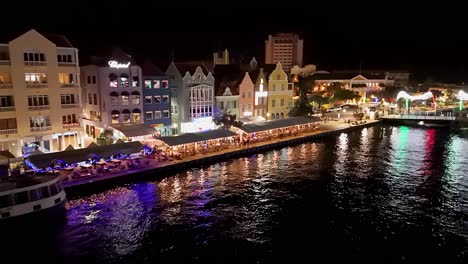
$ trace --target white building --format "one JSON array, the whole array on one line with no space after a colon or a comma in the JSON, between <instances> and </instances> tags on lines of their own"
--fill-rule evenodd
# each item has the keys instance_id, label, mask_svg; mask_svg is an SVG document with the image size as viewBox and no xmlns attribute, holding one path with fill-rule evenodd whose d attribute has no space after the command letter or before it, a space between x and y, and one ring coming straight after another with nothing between
<instances>
[{"instance_id":1,"label":"white building","mask_svg":"<svg viewBox=\"0 0 468 264\"><path fill-rule=\"evenodd\" d=\"M173 134L185 133L183 126L192 126L188 123L196 122L198 119L209 120L213 117L214 97L214 78L210 70L202 63L176 63L172 62L166 71L166 75L169 76L169 84L171 88L171 102ZM205 128L209 129L213 126L211 124ZM202 131L204 128L200 128Z\"/></svg>"},{"instance_id":2,"label":"white building","mask_svg":"<svg viewBox=\"0 0 468 264\"><path fill-rule=\"evenodd\" d=\"M1 150L8 150L16 156L25 156L37 149L43 152L61 151L70 145L76 148L82 146L82 129L80 125L81 102L80 98L81 90L80 86L78 50L71 45L67 38L61 35L41 34L34 30L30 30L24 34L8 42L0 45L0 144Z\"/></svg>"},{"instance_id":3,"label":"white building","mask_svg":"<svg viewBox=\"0 0 468 264\"><path fill-rule=\"evenodd\" d=\"M81 72L83 87L83 94L86 98L86 103L84 108L83 123L86 134L90 140L97 138L106 129L120 131L125 135L126 128L131 126L133 131L135 125L142 125L142 131L147 131L143 125L142 112L143 114L142 83L142 70L131 58L128 54L119 49L114 49L108 56L98 57L93 57L90 64L85 66L81 67Z\"/></svg>"}]
</instances>

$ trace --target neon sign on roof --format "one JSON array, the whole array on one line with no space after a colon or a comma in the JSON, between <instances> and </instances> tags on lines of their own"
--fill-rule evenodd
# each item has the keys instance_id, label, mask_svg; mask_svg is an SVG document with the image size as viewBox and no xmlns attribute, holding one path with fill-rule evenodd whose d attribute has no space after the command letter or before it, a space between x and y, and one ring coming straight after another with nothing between
<instances>
[{"instance_id":1,"label":"neon sign on roof","mask_svg":"<svg viewBox=\"0 0 468 264\"><path fill-rule=\"evenodd\" d=\"M126 64L118 63L117 61L111 60L113 61L109 61L108 64L111 68L117 68L115 69L124 68L128 68L130 64L130 62L129 62Z\"/></svg>"}]
</instances>

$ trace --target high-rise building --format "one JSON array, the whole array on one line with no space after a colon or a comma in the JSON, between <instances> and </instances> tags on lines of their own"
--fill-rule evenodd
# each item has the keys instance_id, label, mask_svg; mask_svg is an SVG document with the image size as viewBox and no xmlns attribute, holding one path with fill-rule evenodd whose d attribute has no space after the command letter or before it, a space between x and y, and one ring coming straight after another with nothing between
<instances>
[{"instance_id":1,"label":"high-rise building","mask_svg":"<svg viewBox=\"0 0 468 264\"><path fill-rule=\"evenodd\" d=\"M41 34L34 30L30 30L22 35L4 44L0 44L0 144L1 150L8 150L16 156L27 156L31 153L39 151L46 152L61 151L71 145L75 148L82 146L82 128L80 124L81 104L80 72L77 49L73 47L65 36L52 34Z\"/></svg>"},{"instance_id":2,"label":"high-rise building","mask_svg":"<svg viewBox=\"0 0 468 264\"><path fill-rule=\"evenodd\" d=\"M213 53L213 65L225 65L230 64L229 52L226 48L224 51L220 51L216 52Z\"/></svg>"},{"instance_id":3,"label":"high-rise building","mask_svg":"<svg viewBox=\"0 0 468 264\"><path fill-rule=\"evenodd\" d=\"M299 35L291 33L281 33L277 34L268 36L268 40L265 41L265 64L275 64L281 62L282 65L285 72L289 73L294 65L302 66L303 52L303 39L300 39Z\"/></svg>"}]
</instances>

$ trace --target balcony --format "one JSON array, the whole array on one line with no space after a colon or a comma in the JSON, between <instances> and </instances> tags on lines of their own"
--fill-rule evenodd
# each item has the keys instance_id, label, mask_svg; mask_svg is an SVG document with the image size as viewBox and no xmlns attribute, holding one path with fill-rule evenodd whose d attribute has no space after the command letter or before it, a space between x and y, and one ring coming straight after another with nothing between
<instances>
[{"instance_id":1,"label":"balcony","mask_svg":"<svg viewBox=\"0 0 468 264\"><path fill-rule=\"evenodd\" d=\"M46 66L46 61L25 61L24 64L26 66Z\"/></svg>"},{"instance_id":2,"label":"balcony","mask_svg":"<svg viewBox=\"0 0 468 264\"><path fill-rule=\"evenodd\" d=\"M58 66L61 67L75 67L77 66L76 62L58 62Z\"/></svg>"},{"instance_id":3,"label":"balcony","mask_svg":"<svg viewBox=\"0 0 468 264\"><path fill-rule=\"evenodd\" d=\"M48 84L46 83L26 83L26 87L29 88L48 88Z\"/></svg>"},{"instance_id":4,"label":"balcony","mask_svg":"<svg viewBox=\"0 0 468 264\"><path fill-rule=\"evenodd\" d=\"M18 132L16 128L14 129L0 129L0 135L4 135L17 134Z\"/></svg>"},{"instance_id":5,"label":"balcony","mask_svg":"<svg viewBox=\"0 0 468 264\"><path fill-rule=\"evenodd\" d=\"M63 104L60 106L64 109L69 108L79 108L81 107L79 103L76 103L72 104Z\"/></svg>"},{"instance_id":6,"label":"balcony","mask_svg":"<svg viewBox=\"0 0 468 264\"><path fill-rule=\"evenodd\" d=\"M44 131L52 130L52 126L48 125L50 126L34 127L30 127L30 130L31 132Z\"/></svg>"},{"instance_id":7,"label":"balcony","mask_svg":"<svg viewBox=\"0 0 468 264\"><path fill-rule=\"evenodd\" d=\"M10 83L0 83L0 89L12 89L13 87L14 86Z\"/></svg>"},{"instance_id":8,"label":"balcony","mask_svg":"<svg viewBox=\"0 0 468 264\"><path fill-rule=\"evenodd\" d=\"M50 109L50 105L42 105L40 106L28 106L28 110L31 111L46 110Z\"/></svg>"},{"instance_id":9,"label":"balcony","mask_svg":"<svg viewBox=\"0 0 468 264\"><path fill-rule=\"evenodd\" d=\"M0 65L11 65L11 64L10 60L0 60Z\"/></svg>"},{"instance_id":10,"label":"balcony","mask_svg":"<svg viewBox=\"0 0 468 264\"><path fill-rule=\"evenodd\" d=\"M75 122L73 123L63 123L63 128L76 128L81 127L80 123Z\"/></svg>"},{"instance_id":11,"label":"balcony","mask_svg":"<svg viewBox=\"0 0 468 264\"><path fill-rule=\"evenodd\" d=\"M15 111L15 106L4 106L0 107L0 112L6 112Z\"/></svg>"},{"instance_id":12,"label":"balcony","mask_svg":"<svg viewBox=\"0 0 468 264\"><path fill-rule=\"evenodd\" d=\"M65 84L61 84L61 88L74 88L78 87L78 84L74 83L63 83Z\"/></svg>"}]
</instances>

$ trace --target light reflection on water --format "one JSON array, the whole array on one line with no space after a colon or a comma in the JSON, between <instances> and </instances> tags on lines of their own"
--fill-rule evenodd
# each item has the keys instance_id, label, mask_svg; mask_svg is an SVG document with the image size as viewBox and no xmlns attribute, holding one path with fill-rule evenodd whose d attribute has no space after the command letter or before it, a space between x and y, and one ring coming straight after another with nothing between
<instances>
[{"instance_id":1,"label":"light reflection on water","mask_svg":"<svg viewBox=\"0 0 468 264\"><path fill-rule=\"evenodd\" d=\"M371 256L378 256L396 262L442 258L454 261L466 260L468 227L467 183L468 167L468 140L444 130L378 126L349 133L343 133L325 141L312 142L227 161L177 174L154 182L144 182L117 188L99 194L68 201L68 223L63 232L64 240L59 250L71 261L90 256L100 262L152 263L159 260L193 262L216 259L221 255L223 260L271 263L278 258L308 256L312 250L316 256L329 256L331 260L341 257L348 259L364 259Z\"/></svg>"}]
</instances>

